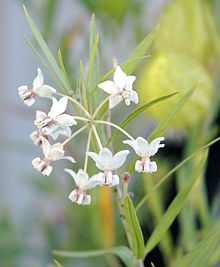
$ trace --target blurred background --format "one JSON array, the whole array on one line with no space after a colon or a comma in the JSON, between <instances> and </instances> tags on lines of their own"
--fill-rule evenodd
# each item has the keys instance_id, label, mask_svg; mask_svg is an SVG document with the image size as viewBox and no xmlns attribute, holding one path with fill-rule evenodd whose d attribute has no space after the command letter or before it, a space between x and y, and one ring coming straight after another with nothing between
<instances>
[{"instance_id":1,"label":"blurred background","mask_svg":"<svg viewBox=\"0 0 220 267\"><path fill-rule=\"evenodd\" d=\"M135 192L134 202L137 203L150 189L153 184L161 179L171 168L197 148L219 135L219 109L220 1L216 0L65 0L32 0L26 1L0 0L0 59L0 80L1 84L0 97L1 130L0 149L1 160L0 207L0 267L30 267L53 266L51 253L52 249L73 250L95 249L126 244L119 216L114 210L115 203L109 202L111 192L105 189L95 191L94 202L90 207L80 208L71 204L67 197L74 187L72 180L63 172L63 163L57 162L53 176L45 178L33 170L31 160L41 153L32 143L28 135L35 129L33 122L36 109L49 109L47 101L38 101L34 107L28 108L20 101L17 92L17 87L23 84L31 85L36 73L37 67L41 67L45 75L45 83L57 87L30 48L25 40L24 35L28 36L32 43L37 47L33 35L28 26L21 5L25 4L55 56L60 47L72 85L76 87L79 74L79 59L87 65L89 57L89 30L91 17L94 12L100 39L100 58L102 75L112 68L113 57L120 63L126 60L140 41L160 23L159 32L149 52L149 57L141 61L136 71L137 79L135 86L140 95L141 104L166 94L179 91L179 97L195 84L199 84L198 88L179 116L174 122L166 137L166 147L156 159L161 167L157 174L150 179L132 181L130 190ZM146 267L152 260L156 266L175 266L176 260L194 247L210 228L219 213L219 186L220 170L219 165L220 145L216 144L211 149L208 163L199 182L194 189L186 207L174 223L164 240L146 259ZM149 200L139 213L146 240L159 219L194 167L192 163L178 173L158 191L156 205L154 200ZM147 137L167 112L175 106L178 98L173 98L149 110L140 118L145 121L144 125L137 122L129 128L135 134ZM75 260L61 261L66 266L123 266L113 257L102 257L89 260ZM77 140L80 145L68 148L80 159L83 154L81 147L85 142L83 136ZM218 266L218 257L214 256L207 266ZM117 115L113 114L117 122L123 118L123 107Z\"/></svg>"}]
</instances>

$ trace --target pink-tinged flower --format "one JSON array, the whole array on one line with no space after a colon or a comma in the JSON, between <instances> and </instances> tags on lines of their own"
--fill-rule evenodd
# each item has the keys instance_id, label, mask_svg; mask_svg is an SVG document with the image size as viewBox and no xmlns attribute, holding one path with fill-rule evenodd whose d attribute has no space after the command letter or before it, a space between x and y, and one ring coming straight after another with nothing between
<instances>
[{"instance_id":1,"label":"pink-tinged flower","mask_svg":"<svg viewBox=\"0 0 220 267\"><path fill-rule=\"evenodd\" d=\"M90 179L88 175L84 170L80 169L77 173L77 174L73 171L69 169L65 169L66 172L70 174L73 178L75 182L75 183L78 188L74 190L70 193L69 198L71 201L76 203L79 205L89 205L91 202L91 196L87 194L87 190L92 188L100 184L100 182L96 176L92 176Z\"/></svg>"},{"instance_id":2,"label":"pink-tinged flower","mask_svg":"<svg viewBox=\"0 0 220 267\"><path fill-rule=\"evenodd\" d=\"M36 111L36 116L35 125L40 129L43 134L50 135L54 140L60 135L70 136L71 135L71 131L70 126L76 125L77 123L74 118L73 116L67 114L63 114L67 107L68 98L67 97L63 97L58 101L54 98L52 98L53 102L50 112L47 114L41 111Z\"/></svg>"},{"instance_id":3,"label":"pink-tinged flower","mask_svg":"<svg viewBox=\"0 0 220 267\"><path fill-rule=\"evenodd\" d=\"M28 106L31 106L35 101L35 96L45 97L49 97L49 99L52 95L52 94L56 92L56 90L50 86L44 84L44 78L40 68L38 68L37 71L38 72L36 77L33 82L32 88L28 88L28 86L27 85L23 85L18 88L18 92L20 97L24 103L25 104Z\"/></svg>"},{"instance_id":4,"label":"pink-tinged flower","mask_svg":"<svg viewBox=\"0 0 220 267\"><path fill-rule=\"evenodd\" d=\"M104 148L100 150L99 154L93 152L89 152L87 153L96 163L97 168L101 170L103 172L100 172L96 175L98 180L102 181L102 185L115 186L119 184L119 177L115 172L115 170L121 167L124 163L129 152L128 150L124 150L117 153L113 156L111 151L107 148Z\"/></svg>"},{"instance_id":5,"label":"pink-tinged flower","mask_svg":"<svg viewBox=\"0 0 220 267\"><path fill-rule=\"evenodd\" d=\"M48 135L47 135L43 133L39 130L35 131L33 131L30 135L31 140L34 142L34 145L39 146L43 145L42 144L41 136L42 137L43 137L47 139L48 139Z\"/></svg>"},{"instance_id":6,"label":"pink-tinged flower","mask_svg":"<svg viewBox=\"0 0 220 267\"><path fill-rule=\"evenodd\" d=\"M51 174L53 167L51 166L51 162L54 161L61 159L67 159L74 163L76 161L71 157L64 157L64 154L65 152L61 143L57 143L51 146L48 140L45 138L41 136L40 138L42 142L42 147L44 155L44 157L45 158L41 159L38 157L34 159L33 158L32 164L35 169L40 172L44 175L48 176Z\"/></svg>"},{"instance_id":7,"label":"pink-tinged flower","mask_svg":"<svg viewBox=\"0 0 220 267\"><path fill-rule=\"evenodd\" d=\"M114 74L113 81L108 80L99 84L98 85L99 88L103 90L107 93L111 95L109 99L109 108L112 109L122 101L124 100L126 105L130 105L130 102L134 102L136 105L139 101L137 92L132 89L133 83L136 79L136 77L134 76L128 76L124 73L120 67L121 66L117 66L115 71Z\"/></svg>"},{"instance_id":8,"label":"pink-tinged flower","mask_svg":"<svg viewBox=\"0 0 220 267\"><path fill-rule=\"evenodd\" d=\"M157 153L158 149L165 146L165 144L160 144L161 141L164 141L165 137L159 137L153 140L152 142L148 143L149 142L144 139L145 138L139 137L134 141L130 140L123 141L123 143L130 145L141 158L141 160L137 160L135 166L135 170L140 173L141 172L147 172L151 173L157 171L157 165L155 161L151 162L150 157L155 155Z\"/></svg>"}]
</instances>

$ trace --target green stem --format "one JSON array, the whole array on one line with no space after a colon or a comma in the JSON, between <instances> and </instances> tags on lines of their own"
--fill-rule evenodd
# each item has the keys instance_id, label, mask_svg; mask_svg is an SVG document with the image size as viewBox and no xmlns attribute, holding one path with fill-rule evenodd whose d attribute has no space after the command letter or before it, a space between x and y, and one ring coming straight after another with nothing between
<instances>
[{"instance_id":1,"label":"green stem","mask_svg":"<svg viewBox=\"0 0 220 267\"><path fill-rule=\"evenodd\" d=\"M89 152L90 145L91 141L92 133L92 128L89 129L89 130L87 142L85 154L84 169L85 173L87 171L88 161L88 153L86 152Z\"/></svg>"},{"instance_id":2,"label":"green stem","mask_svg":"<svg viewBox=\"0 0 220 267\"><path fill-rule=\"evenodd\" d=\"M101 150L103 147L100 139L97 131L95 126L93 125L91 125L93 131L98 145Z\"/></svg>"},{"instance_id":3,"label":"green stem","mask_svg":"<svg viewBox=\"0 0 220 267\"><path fill-rule=\"evenodd\" d=\"M109 97L105 98L107 99L104 99L96 109L92 115L92 119L94 119L97 115L100 110L109 99Z\"/></svg>"},{"instance_id":4,"label":"green stem","mask_svg":"<svg viewBox=\"0 0 220 267\"><path fill-rule=\"evenodd\" d=\"M64 146L65 145L76 136L87 128L87 125L84 125L84 126L80 128L80 129L75 132L61 144Z\"/></svg>"}]
</instances>

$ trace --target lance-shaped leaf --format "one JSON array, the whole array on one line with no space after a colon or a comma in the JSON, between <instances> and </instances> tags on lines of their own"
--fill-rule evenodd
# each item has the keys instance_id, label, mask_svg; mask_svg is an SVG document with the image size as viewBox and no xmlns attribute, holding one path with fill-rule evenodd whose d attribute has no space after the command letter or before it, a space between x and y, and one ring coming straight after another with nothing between
<instances>
[{"instance_id":1,"label":"lance-shaped leaf","mask_svg":"<svg viewBox=\"0 0 220 267\"><path fill-rule=\"evenodd\" d=\"M133 261L133 254L131 250L127 247L123 246L118 246L120 247L115 247L113 248L96 250L86 251L59 251L55 250L53 251L53 255L60 257L67 258L84 258L95 257L104 255L108 254L112 254L115 255L121 259L126 266L127 267L132 267L134 266Z\"/></svg>"},{"instance_id":2,"label":"lance-shaped leaf","mask_svg":"<svg viewBox=\"0 0 220 267\"><path fill-rule=\"evenodd\" d=\"M162 218L160 223L157 226L150 237L146 245L145 254L149 253L160 241L165 233L171 225L182 208L193 186L196 182L200 175L200 174L204 167L207 157L207 151L205 151L203 155L201 160L199 161L198 166L199 167L195 168L191 175L187 180L185 185L183 188L174 199L167 210L164 214Z\"/></svg>"},{"instance_id":3,"label":"lance-shaped leaf","mask_svg":"<svg viewBox=\"0 0 220 267\"><path fill-rule=\"evenodd\" d=\"M127 194L124 199L124 214L126 222L127 222L129 234L130 234L131 240L132 251L133 251L137 259L142 259L144 255L144 241L142 232L138 219L136 215L135 209L133 205L129 195Z\"/></svg>"}]
</instances>

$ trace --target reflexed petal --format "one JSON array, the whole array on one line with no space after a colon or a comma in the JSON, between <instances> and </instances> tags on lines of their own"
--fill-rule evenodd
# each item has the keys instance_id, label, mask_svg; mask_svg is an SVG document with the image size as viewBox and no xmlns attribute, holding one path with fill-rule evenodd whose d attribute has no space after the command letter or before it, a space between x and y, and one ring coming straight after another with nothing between
<instances>
[{"instance_id":1,"label":"reflexed petal","mask_svg":"<svg viewBox=\"0 0 220 267\"><path fill-rule=\"evenodd\" d=\"M104 91L109 94L116 94L120 93L120 92L115 85L115 83L111 81L106 81L104 82L103 82L99 84L98 83L98 87Z\"/></svg>"},{"instance_id":2,"label":"reflexed petal","mask_svg":"<svg viewBox=\"0 0 220 267\"><path fill-rule=\"evenodd\" d=\"M155 161L151 162L149 164L149 173L152 173L157 171L157 165Z\"/></svg>"},{"instance_id":3,"label":"reflexed petal","mask_svg":"<svg viewBox=\"0 0 220 267\"><path fill-rule=\"evenodd\" d=\"M100 186L104 184L104 174L101 172L97 174L92 176L89 180L86 186L86 189L90 189L98 185Z\"/></svg>"},{"instance_id":4,"label":"reflexed petal","mask_svg":"<svg viewBox=\"0 0 220 267\"><path fill-rule=\"evenodd\" d=\"M44 85L40 87L35 90L36 93L41 97L51 97L53 93L57 92L55 91L57 90L52 87L47 85Z\"/></svg>"},{"instance_id":5,"label":"reflexed petal","mask_svg":"<svg viewBox=\"0 0 220 267\"><path fill-rule=\"evenodd\" d=\"M128 91L132 91L132 87L134 82L136 79L136 77L134 76L127 76L126 79L126 90Z\"/></svg>"},{"instance_id":6,"label":"reflexed petal","mask_svg":"<svg viewBox=\"0 0 220 267\"><path fill-rule=\"evenodd\" d=\"M51 118L55 118L61 114L66 110L68 99L68 97L63 97L58 101L54 98L52 98L53 102L53 104L49 113L48 112L48 116L53 117Z\"/></svg>"},{"instance_id":7,"label":"reflexed petal","mask_svg":"<svg viewBox=\"0 0 220 267\"><path fill-rule=\"evenodd\" d=\"M136 145L138 152L137 154L141 156L142 157L144 156L148 156L149 144L147 140L142 137L138 137L136 140Z\"/></svg>"},{"instance_id":8,"label":"reflexed petal","mask_svg":"<svg viewBox=\"0 0 220 267\"><path fill-rule=\"evenodd\" d=\"M100 158L98 154L94 152L87 152L88 156L92 158L96 163L97 168L101 170L104 170L104 167L100 160Z\"/></svg>"},{"instance_id":9,"label":"reflexed petal","mask_svg":"<svg viewBox=\"0 0 220 267\"><path fill-rule=\"evenodd\" d=\"M123 89L124 88L126 84L127 76L122 70L120 67L121 66L117 66L115 71L114 74L114 78L113 78L116 85L116 87L121 88L119 89Z\"/></svg>"},{"instance_id":10,"label":"reflexed petal","mask_svg":"<svg viewBox=\"0 0 220 267\"><path fill-rule=\"evenodd\" d=\"M149 144L149 156L152 156L156 154L159 148L163 147L166 145L164 144L160 144L161 141L164 141L165 138L163 137L159 137L155 139Z\"/></svg>"},{"instance_id":11,"label":"reflexed petal","mask_svg":"<svg viewBox=\"0 0 220 267\"><path fill-rule=\"evenodd\" d=\"M112 169L113 165L112 167L113 159L112 153L108 148L104 148L100 150L99 154L99 158L101 163L105 170L106 169Z\"/></svg>"},{"instance_id":12,"label":"reflexed petal","mask_svg":"<svg viewBox=\"0 0 220 267\"><path fill-rule=\"evenodd\" d=\"M123 98L120 94L118 95L111 95L109 99L109 108L112 109L117 105L123 100Z\"/></svg>"},{"instance_id":13,"label":"reflexed petal","mask_svg":"<svg viewBox=\"0 0 220 267\"><path fill-rule=\"evenodd\" d=\"M113 158L113 169L117 169L123 165L126 160L126 158L129 153L129 151L128 150L125 150L121 151L115 154Z\"/></svg>"},{"instance_id":14,"label":"reflexed petal","mask_svg":"<svg viewBox=\"0 0 220 267\"><path fill-rule=\"evenodd\" d=\"M69 156L66 156L61 158L64 159L71 161L72 163L76 163L75 159L73 157Z\"/></svg>"},{"instance_id":15,"label":"reflexed petal","mask_svg":"<svg viewBox=\"0 0 220 267\"><path fill-rule=\"evenodd\" d=\"M80 188L84 188L82 189L86 188L87 182L88 184L89 177L88 175L84 170L80 169L77 173L75 181L77 186Z\"/></svg>"},{"instance_id":16,"label":"reflexed petal","mask_svg":"<svg viewBox=\"0 0 220 267\"><path fill-rule=\"evenodd\" d=\"M42 86L44 82L44 78L40 68L38 68L37 71L38 72L36 77L35 78L33 82L33 92L34 90L37 94L36 88L37 89Z\"/></svg>"},{"instance_id":17,"label":"reflexed petal","mask_svg":"<svg viewBox=\"0 0 220 267\"><path fill-rule=\"evenodd\" d=\"M127 144L132 147L135 151L137 155L139 155L139 151L137 145L136 140L132 141L134 140L124 140L123 143L126 144Z\"/></svg>"},{"instance_id":18,"label":"reflexed petal","mask_svg":"<svg viewBox=\"0 0 220 267\"><path fill-rule=\"evenodd\" d=\"M54 161L58 160L62 158L65 152L64 151L64 150L57 147L58 148L54 147L56 148L51 148L50 155L49 153L48 159Z\"/></svg>"},{"instance_id":19,"label":"reflexed petal","mask_svg":"<svg viewBox=\"0 0 220 267\"><path fill-rule=\"evenodd\" d=\"M57 123L58 126L63 130L62 134L68 137L71 135L71 131L70 127L63 123L61 124L62 123ZM61 135L61 132L60 133Z\"/></svg>"},{"instance_id":20,"label":"reflexed petal","mask_svg":"<svg viewBox=\"0 0 220 267\"><path fill-rule=\"evenodd\" d=\"M135 102L133 103L138 104L139 100L138 95L136 91L131 91L133 92L130 92L129 98L131 102Z\"/></svg>"},{"instance_id":21,"label":"reflexed petal","mask_svg":"<svg viewBox=\"0 0 220 267\"><path fill-rule=\"evenodd\" d=\"M42 142L42 146L43 152L46 158L48 158L50 155L51 146L48 140L42 136L40 138Z\"/></svg>"},{"instance_id":22,"label":"reflexed petal","mask_svg":"<svg viewBox=\"0 0 220 267\"><path fill-rule=\"evenodd\" d=\"M62 114L60 115L56 118L56 121L61 124L67 124L65 125L72 126L77 124L77 123L74 118L73 116L66 114Z\"/></svg>"},{"instance_id":23,"label":"reflexed petal","mask_svg":"<svg viewBox=\"0 0 220 267\"><path fill-rule=\"evenodd\" d=\"M29 107L35 103L35 99L32 97L28 99L26 99L22 102Z\"/></svg>"},{"instance_id":24,"label":"reflexed petal","mask_svg":"<svg viewBox=\"0 0 220 267\"><path fill-rule=\"evenodd\" d=\"M67 168L63 169L66 170L64 171L71 175L74 180L76 185L77 185L76 178L77 175L73 170L69 169L65 169Z\"/></svg>"},{"instance_id":25,"label":"reflexed petal","mask_svg":"<svg viewBox=\"0 0 220 267\"><path fill-rule=\"evenodd\" d=\"M49 176L51 174L53 167L51 166L47 166L40 172L45 176Z\"/></svg>"}]
</instances>

